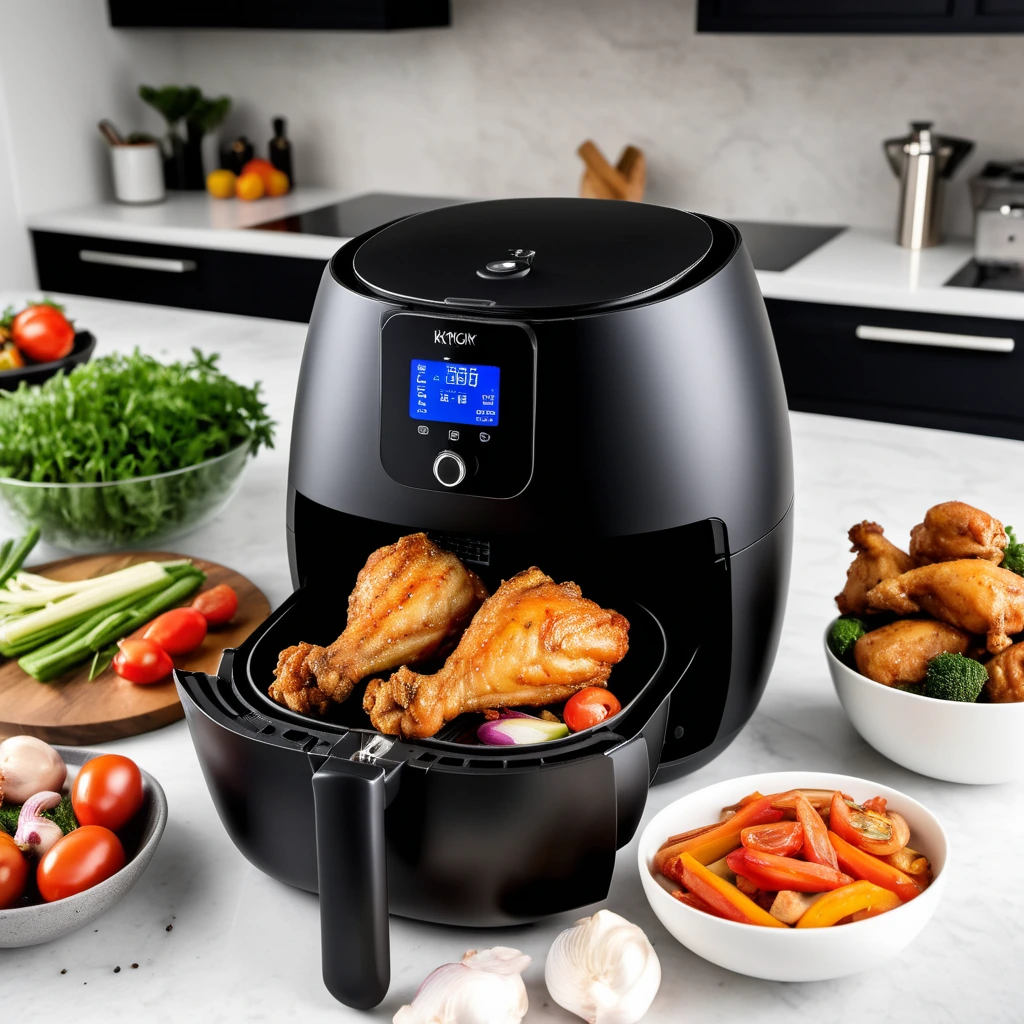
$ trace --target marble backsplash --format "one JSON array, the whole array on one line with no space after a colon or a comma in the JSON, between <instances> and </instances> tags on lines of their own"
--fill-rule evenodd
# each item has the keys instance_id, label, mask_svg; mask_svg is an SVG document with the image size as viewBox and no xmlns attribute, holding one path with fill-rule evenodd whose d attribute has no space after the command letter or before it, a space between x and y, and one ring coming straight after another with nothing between
<instances>
[{"instance_id":1,"label":"marble backsplash","mask_svg":"<svg viewBox=\"0 0 1024 1024\"><path fill-rule=\"evenodd\" d=\"M238 99L228 128L266 144L272 114L288 115L300 181L352 190L387 189L461 195L572 194L581 169L573 150L591 136L612 156L628 141L648 151L650 200L736 217L886 225L894 220L898 189L880 150L881 139L904 132L909 119L934 119L939 130L977 140L977 151L949 188L947 225L956 234L971 231L967 179L984 159L1024 155L1024 106L1018 101L1024 38L1017 36L752 36L695 34L693 0L454 0L451 29L377 34L339 33L182 32L170 40L182 78Z\"/></svg>"}]
</instances>

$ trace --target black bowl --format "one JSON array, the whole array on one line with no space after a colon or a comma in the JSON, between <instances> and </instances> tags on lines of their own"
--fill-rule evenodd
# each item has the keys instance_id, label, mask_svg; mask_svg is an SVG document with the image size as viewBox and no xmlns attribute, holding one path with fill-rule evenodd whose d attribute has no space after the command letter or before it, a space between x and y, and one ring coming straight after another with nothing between
<instances>
[{"instance_id":1,"label":"black bowl","mask_svg":"<svg viewBox=\"0 0 1024 1024\"><path fill-rule=\"evenodd\" d=\"M86 363L90 359L96 344L96 338L88 331L76 332L72 352L62 359L43 363L28 363L22 368L0 371L0 390L15 390L22 381L38 385L62 369L69 370L78 365Z\"/></svg>"}]
</instances>

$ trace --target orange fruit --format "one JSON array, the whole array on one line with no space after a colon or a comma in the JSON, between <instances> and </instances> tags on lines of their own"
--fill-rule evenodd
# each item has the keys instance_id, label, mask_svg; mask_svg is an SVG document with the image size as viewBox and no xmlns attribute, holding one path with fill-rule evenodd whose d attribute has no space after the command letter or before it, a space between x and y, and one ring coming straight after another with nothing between
<instances>
[{"instance_id":1,"label":"orange fruit","mask_svg":"<svg viewBox=\"0 0 1024 1024\"><path fill-rule=\"evenodd\" d=\"M277 172L270 161L262 158L253 158L244 165L241 170L242 175L253 173L258 174L263 182L265 189L268 188L270 176Z\"/></svg>"},{"instance_id":2,"label":"orange fruit","mask_svg":"<svg viewBox=\"0 0 1024 1024\"><path fill-rule=\"evenodd\" d=\"M264 195L265 189L262 177L257 172L249 172L240 174L237 180L236 187L236 194L239 199L249 201L258 200Z\"/></svg>"},{"instance_id":3,"label":"orange fruit","mask_svg":"<svg viewBox=\"0 0 1024 1024\"><path fill-rule=\"evenodd\" d=\"M280 196L286 194L290 188L290 182L286 173L276 169L265 180L266 190L267 196Z\"/></svg>"},{"instance_id":4,"label":"orange fruit","mask_svg":"<svg viewBox=\"0 0 1024 1024\"><path fill-rule=\"evenodd\" d=\"M206 187L209 194L214 198L225 199L233 197L236 192L236 176L232 171L225 169L211 171L206 180Z\"/></svg>"}]
</instances>

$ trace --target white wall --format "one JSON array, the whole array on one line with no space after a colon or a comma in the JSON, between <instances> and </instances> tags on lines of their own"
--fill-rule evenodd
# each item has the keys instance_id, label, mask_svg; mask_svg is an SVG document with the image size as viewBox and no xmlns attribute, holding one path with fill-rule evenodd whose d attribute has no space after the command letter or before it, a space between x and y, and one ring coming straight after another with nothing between
<instances>
[{"instance_id":1,"label":"white wall","mask_svg":"<svg viewBox=\"0 0 1024 1024\"><path fill-rule=\"evenodd\" d=\"M478 196L575 192L578 178L577 144L590 135L611 155L628 141L644 146L650 159L650 199L726 215L888 225L893 221L897 187L880 152L881 139L904 132L909 119L934 118L940 130L975 138L983 156L1024 155L1024 105L1019 100L1024 36L981 37L721 36L694 34L694 0L453 0L453 28L393 34L319 33L189 32L178 35L181 78L236 97L238 111L226 125L265 145L272 114L288 115L300 181L358 190L385 188ZM955 228L970 230L965 172L961 171L952 197Z\"/></svg>"},{"instance_id":2,"label":"white wall","mask_svg":"<svg viewBox=\"0 0 1024 1024\"><path fill-rule=\"evenodd\" d=\"M161 83L178 77L173 38L166 33L118 32L109 27L105 0L0 0L0 96L6 96L6 132L0 116L0 205L0 237L12 244L13 254L0 255L0 287L24 287L34 282L23 218L39 212L98 201L111 193L108 153L95 125L102 117L110 117L124 132L140 126L152 131L159 127L159 118L150 114L136 95L140 80Z\"/></svg>"}]
</instances>

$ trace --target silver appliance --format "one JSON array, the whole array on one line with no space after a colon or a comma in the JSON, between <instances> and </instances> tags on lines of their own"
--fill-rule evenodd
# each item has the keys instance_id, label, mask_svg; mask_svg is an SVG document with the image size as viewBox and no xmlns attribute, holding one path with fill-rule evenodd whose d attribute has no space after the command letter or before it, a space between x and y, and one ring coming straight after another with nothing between
<instances>
[{"instance_id":1,"label":"silver appliance","mask_svg":"<svg viewBox=\"0 0 1024 1024\"><path fill-rule=\"evenodd\" d=\"M970 184L975 216L975 261L982 265L1003 265L1024 266L1024 160L1008 163L988 162L980 173L972 178Z\"/></svg>"},{"instance_id":2,"label":"silver appliance","mask_svg":"<svg viewBox=\"0 0 1024 1024\"><path fill-rule=\"evenodd\" d=\"M900 180L900 199L896 241L903 247L919 249L937 245L941 240L941 182L951 177L973 148L973 142L932 132L932 122L914 121L908 135L885 140L883 149L893 171Z\"/></svg>"}]
</instances>

